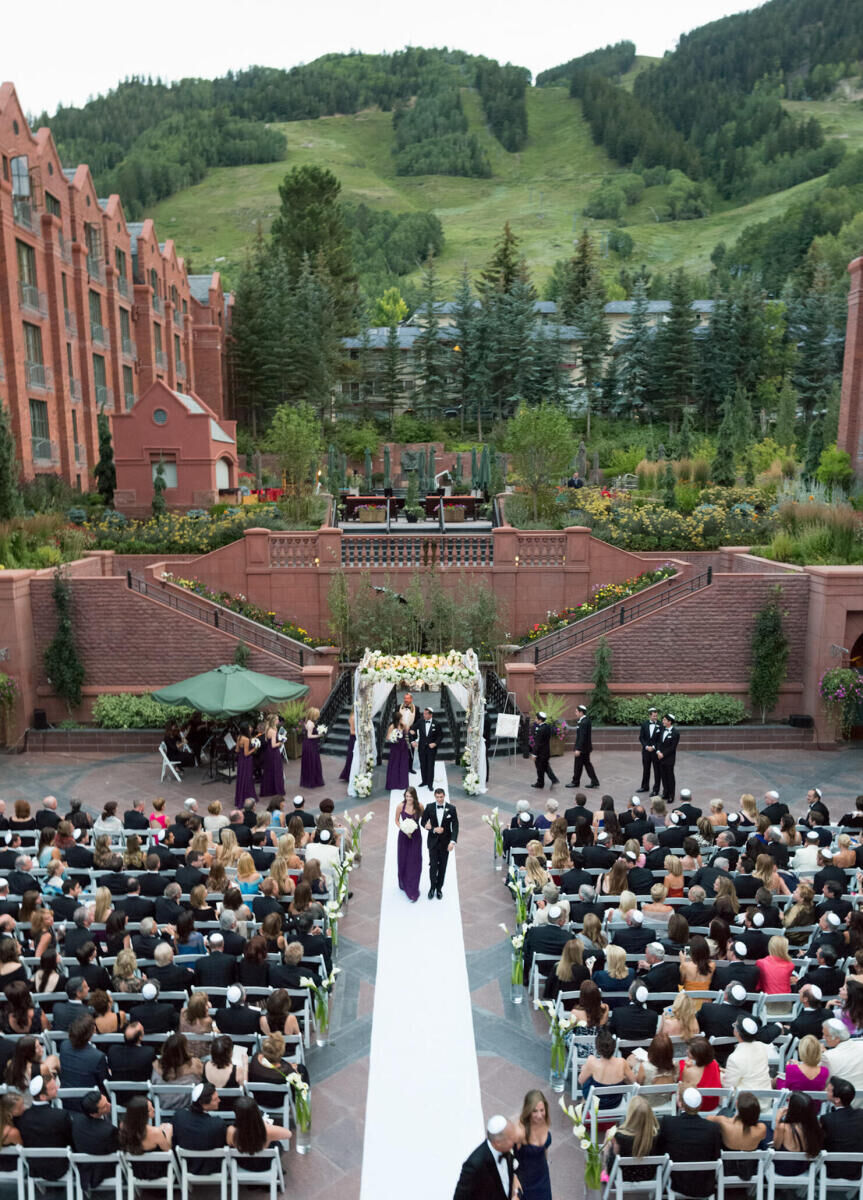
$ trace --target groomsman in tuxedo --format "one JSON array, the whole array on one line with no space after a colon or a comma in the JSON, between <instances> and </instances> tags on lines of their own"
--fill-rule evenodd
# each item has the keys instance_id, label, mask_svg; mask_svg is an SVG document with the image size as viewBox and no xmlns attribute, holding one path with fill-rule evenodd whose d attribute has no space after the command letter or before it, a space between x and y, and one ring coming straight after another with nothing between
<instances>
[{"instance_id":1,"label":"groomsman in tuxedo","mask_svg":"<svg viewBox=\"0 0 863 1200\"><path fill-rule=\"evenodd\" d=\"M533 730L534 753L537 778L531 787L543 790L546 773L552 786L559 782L550 766L550 754L551 728L545 712L537 712L538 721Z\"/></svg>"},{"instance_id":2,"label":"groomsman in tuxedo","mask_svg":"<svg viewBox=\"0 0 863 1200\"><path fill-rule=\"evenodd\" d=\"M440 727L434 719L433 709L426 707L423 711L422 719L413 727L417 737L412 744L414 749L418 749L422 785L431 790L434 785L434 779L437 751L440 741L441 732Z\"/></svg>"},{"instance_id":3,"label":"groomsman in tuxedo","mask_svg":"<svg viewBox=\"0 0 863 1200\"><path fill-rule=\"evenodd\" d=\"M660 796L660 764L656 757L657 743L662 731L659 721L658 710L652 706L648 711L648 718L641 724L639 738L641 747L642 767L642 780L639 792L650 791L650 779L652 771L654 781L651 795Z\"/></svg>"},{"instance_id":4,"label":"groomsman in tuxedo","mask_svg":"<svg viewBox=\"0 0 863 1200\"><path fill-rule=\"evenodd\" d=\"M662 730L657 744L656 755L659 760L660 775L662 790L662 798L669 802L673 802L676 794L675 769L676 751L679 739L679 733L675 727L675 715L667 712L662 719Z\"/></svg>"},{"instance_id":5,"label":"groomsman in tuxedo","mask_svg":"<svg viewBox=\"0 0 863 1200\"><path fill-rule=\"evenodd\" d=\"M428 833L427 842L429 857L430 888L427 897L442 899L442 889L448 862L448 856L455 848L459 830L458 816L455 806L447 802L442 787L434 790L434 801L425 807L422 817L422 826Z\"/></svg>"},{"instance_id":6,"label":"groomsman in tuxedo","mask_svg":"<svg viewBox=\"0 0 863 1200\"><path fill-rule=\"evenodd\" d=\"M592 788L599 786L599 781L591 761L592 743L592 726L586 705L580 704L578 707L579 717L576 723L575 730L574 770L572 781L565 786L569 788L580 786L582 770L586 770L590 782L585 787Z\"/></svg>"},{"instance_id":7,"label":"groomsman in tuxedo","mask_svg":"<svg viewBox=\"0 0 863 1200\"><path fill-rule=\"evenodd\" d=\"M518 1139L516 1126L501 1115L489 1118L486 1128L487 1139L470 1154L463 1164L453 1200L512 1200L515 1169L512 1150Z\"/></svg>"}]
</instances>

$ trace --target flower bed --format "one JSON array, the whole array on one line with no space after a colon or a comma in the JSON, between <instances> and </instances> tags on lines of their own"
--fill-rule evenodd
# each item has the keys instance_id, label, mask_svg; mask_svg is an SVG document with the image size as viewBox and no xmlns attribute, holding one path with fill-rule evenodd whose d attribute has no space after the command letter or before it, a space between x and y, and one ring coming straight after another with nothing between
<instances>
[{"instance_id":1,"label":"flower bed","mask_svg":"<svg viewBox=\"0 0 863 1200\"><path fill-rule=\"evenodd\" d=\"M199 581L175 576L169 572L163 572L162 579L220 605L225 608L311 647L330 644L314 637L307 631L291 622L282 620L274 612L263 610L249 601L242 594L234 596L227 592L215 592Z\"/></svg>"},{"instance_id":2,"label":"flower bed","mask_svg":"<svg viewBox=\"0 0 863 1200\"><path fill-rule=\"evenodd\" d=\"M525 645L566 627L621 600L625 599L645 589L655 583L672 576L676 573L677 568L668 564L654 570L641 573L637 576L620 583L601 585L593 593L590 599L581 605L564 609L559 612L548 612L546 622L536 623L521 639L518 645Z\"/></svg>"},{"instance_id":3,"label":"flower bed","mask_svg":"<svg viewBox=\"0 0 863 1200\"><path fill-rule=\"evenodd\" d=\"M242 510L213 516L202 509L187 513L172 512L146 521L131 520L116 512L107 512L97 521L87 523L83 528L94 536L96 549L111 549L128 554L161 554L206 553L242 538L245 528L262 527L274 530L284 530L291 527L274 506L253 505Z\"/></svg>"}]
</instances>

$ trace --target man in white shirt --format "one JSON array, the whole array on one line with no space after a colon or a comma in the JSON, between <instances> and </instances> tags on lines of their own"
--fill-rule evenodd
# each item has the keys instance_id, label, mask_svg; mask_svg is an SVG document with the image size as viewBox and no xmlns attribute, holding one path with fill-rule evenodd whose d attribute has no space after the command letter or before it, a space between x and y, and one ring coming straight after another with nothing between
<instances>
[{"instance_id":1,"label":"man in white shirt","mask_svg":"<svg viewBox=\"0 0 863 1200\"><path fill-rule=\"evenodd\" d=\"M829 1067L831 1077L838 1076L847 1080L854 1085L857 1092L851 1107L859 1108L863 1107L863 1039L850 1037L850 1031L839 1018L831 1018L823 1023L823 1040L826 1048L823 1057L823 1063Z\"/></svg>"}]
</instances>

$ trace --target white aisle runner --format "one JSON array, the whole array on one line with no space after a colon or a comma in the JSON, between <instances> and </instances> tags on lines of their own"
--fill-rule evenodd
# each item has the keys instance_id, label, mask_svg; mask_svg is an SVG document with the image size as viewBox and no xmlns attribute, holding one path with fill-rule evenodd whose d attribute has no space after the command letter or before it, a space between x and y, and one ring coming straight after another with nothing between
<instances>
[{"instance_id":1,"label":"white aisle runner","mask_svg":"<svg viewBox=\"0 0 863 1200\"><path fill-rule=\"evenodd\" d=\"M380 921L362 1168L361 1200L397 1200L447 1200L453 1194L463 1160L482 1139L483 1127L479 1080L458 893L456 850L450 856L441 900L428 898L428 854L423 833L423 869L419 901L412 904L398 887L396 810L404 794L392 791L381 896ZM445 765L437 763L435 785L447 788ZM428 789L417 787L423 806L433 798ZM411 784L418 786L418 777L411 776Z\"/></svg>"}]
</instances>

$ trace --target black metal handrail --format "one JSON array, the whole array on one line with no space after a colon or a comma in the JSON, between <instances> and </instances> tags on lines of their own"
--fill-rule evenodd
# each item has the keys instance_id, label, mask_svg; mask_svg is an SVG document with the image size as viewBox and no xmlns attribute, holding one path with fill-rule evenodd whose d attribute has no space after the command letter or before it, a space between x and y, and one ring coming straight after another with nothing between
<instances>
[{"instance_id":1,"label":"black metal handrail","mask_svg":"<svg viewBox=\"0 0 863 1200\"><path fill-rule=\"evenodd\" d=\"M493 707L498 712L503 713L510 712L514 713L518 711L517 706L513 698L508 692L500 678L492 668L487 668L485 678L485 690L487 705Z\"/></svg>"},{"instance_id":2,"label":"black metal handrail","mask_svg":"<svg viewBox=\"0 0 863 1200\"><path fill-rule=\"evenodd\" d=\"M453 747L454 761L457 765L461 762L461 727L456 720L454 707L449 688L444 685L441 689L441 698L449 726Z\"/></svg>"},{"instance_id":3,"label":"black metal handrail","mask_svg":"<svg viewBox=\"0 0 863 1200\"><path fill-rule=\"evenodd\" d=\"M581 645L585 642L668 605L683 596L693 593L711 585L713 574L712 567L708 567L706 571L690 579L675 583L638 601L623 601L538 640L532 645L534 663L538 664Z\"/></svg>"},{"instance_id":4,"label":"black metal handrail","mask_svg":"<svg viewBox=\"0 0 863 1200\"><path fill-rule=\"evenodd\" d=\"M353 671L343 670L336 683L323 704L320 715L319 722L326 725L330 728L341 712L345 704L352 700L353 690Z\"/></svg>"},{"instance_id":5,"label":"black metal handrail","mask_svg":"<svg viewBox=\"0 0 863 1200\"><path fill-rule=\"evenodd\" d=\"M127 571L127 584L128 588L184 615L189 616L299 667L303 667L306 649L302 644L249 618L233 612L210 598L198 596L194 593L181 594L148 581Z\"/></svg>"},{"instance_id":6,"label":"black metal handrail","mask_svg":"<svg viewBox=\"0 0 863 1200\"><path fill-rule=\"evenodd\" d=\"M377 746L377 762L380 766L383 761L383 750L387 729L392 720L397 704L397 695L395 686L393 686L377 718L377 732L376 736Z\"/></svg>"}]
</instances>

